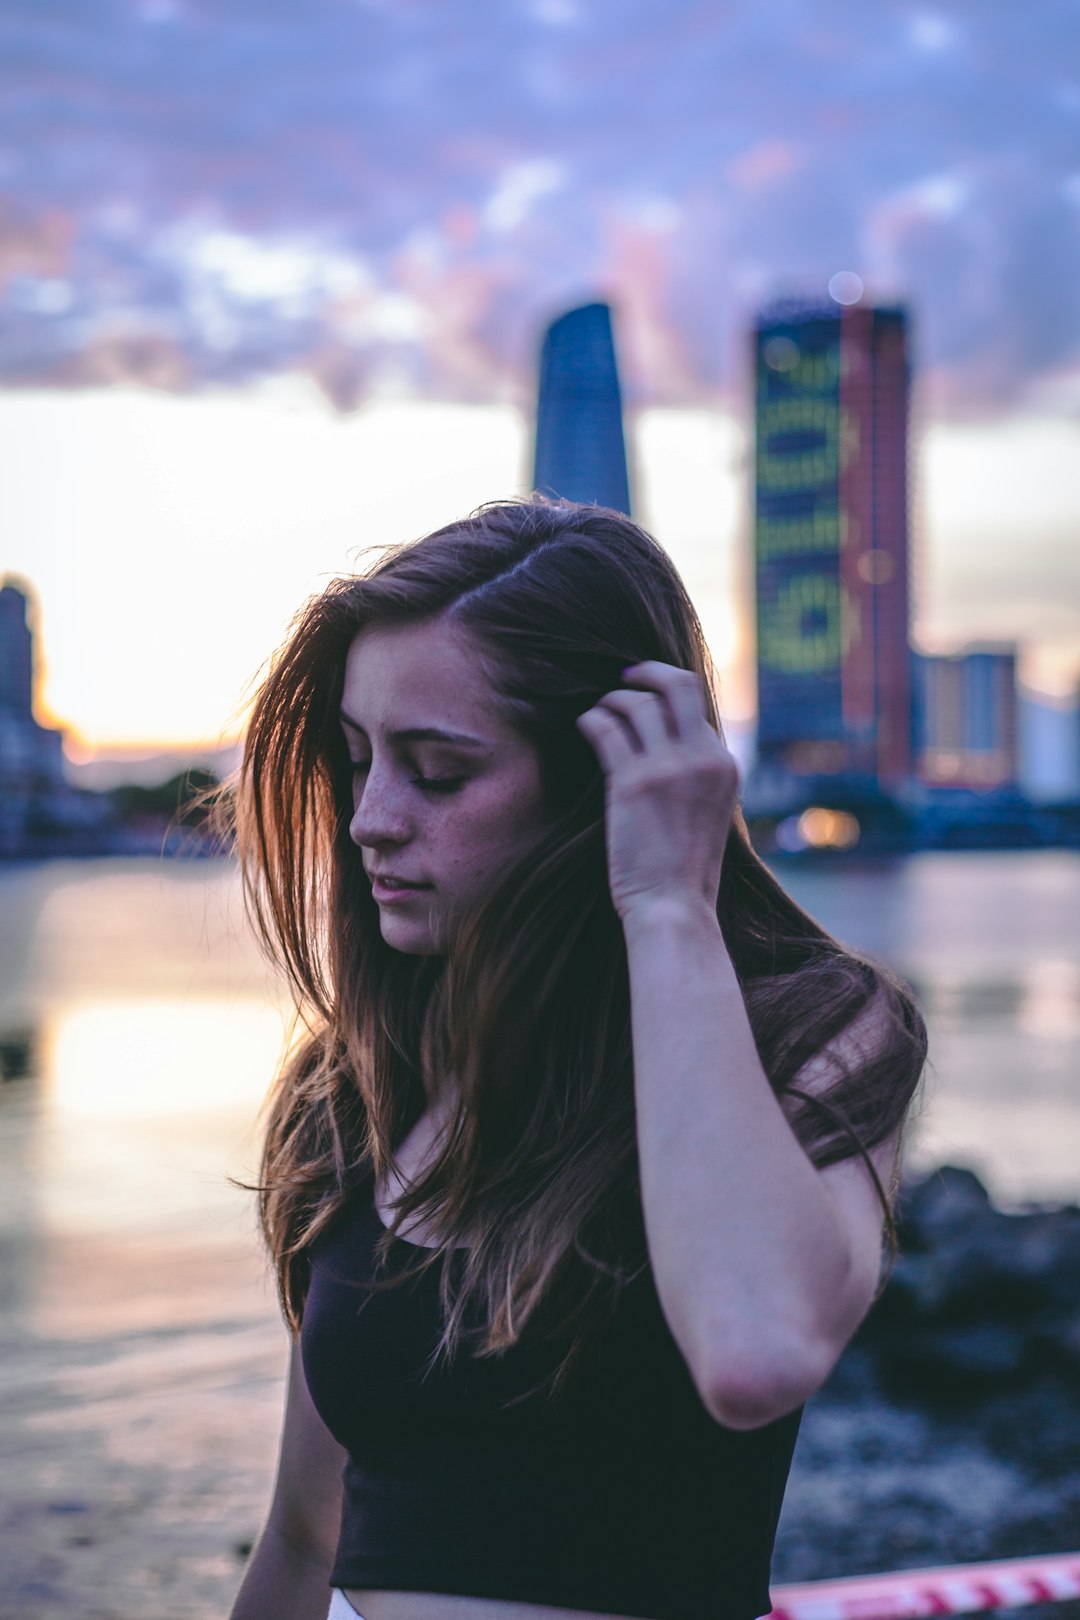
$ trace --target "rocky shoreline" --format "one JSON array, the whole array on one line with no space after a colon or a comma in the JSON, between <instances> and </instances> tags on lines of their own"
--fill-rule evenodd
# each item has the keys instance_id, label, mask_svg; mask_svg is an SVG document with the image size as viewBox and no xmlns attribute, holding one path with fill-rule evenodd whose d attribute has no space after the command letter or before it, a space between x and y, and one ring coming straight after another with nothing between
<instances>
[{"instance_id":1,"label":"rocky shoreline","mask_svg":"<svg viewBox=\"0 0 1080 1620\"><path fill-rule=\"evenodd\" d=\"M1029 1207L1011 1214L994 1207L978 1178L970 1170L947 1166L903 1186L899 1203L900 1256L887 1285L828 1381L806 1410L777 1541L773 1577L775 1584L912 1567L1078 1550L1080 1546L1080 1207ZM1080 1601L1030 1607L1018 1614L1080 1620Z\"/></svg>"}]
</instances>

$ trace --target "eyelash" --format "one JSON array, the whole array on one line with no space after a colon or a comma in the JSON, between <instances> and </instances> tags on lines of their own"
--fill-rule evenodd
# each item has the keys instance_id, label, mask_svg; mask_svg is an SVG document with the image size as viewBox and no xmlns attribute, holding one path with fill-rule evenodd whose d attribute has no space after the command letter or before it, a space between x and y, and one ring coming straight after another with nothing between
<instances>
[{"instance_id":1,"label":"eyelash","mask_svg":"<svg viewBox=\"0 0 1080 1620\"><path fill-rule=\"evenodd\" d=\"M464 778L460 777L426 778L419 776L411 780L424 791L436 794L449 794L455 791L462 785Z\"/></svg>"},{"instance_id":2,"label":"eyelash","mask_svg":"<svg viewBox=\"0 0 1080 1620\"><path fill-rule=\"evenodd\" d=\"M426 777L419 775L410 779L422 791L437 795L447 795L457 790L463 783L465 778L461 776L435 777ZM351 773L353 777L369 768L365 764L352 763Z\"/></svg>"}]
</instances>

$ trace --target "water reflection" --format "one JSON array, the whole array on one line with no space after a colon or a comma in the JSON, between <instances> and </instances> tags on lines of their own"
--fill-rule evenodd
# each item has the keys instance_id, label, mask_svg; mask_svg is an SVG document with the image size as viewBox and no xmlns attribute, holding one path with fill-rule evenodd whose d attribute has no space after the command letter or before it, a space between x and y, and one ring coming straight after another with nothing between
<instances>
[{"instance_id":1,"label":"water reflection","mask_svg":"<svg viewBox=\"0 0 1080 1620\"><path fill-rule=\"evenodd\" d=\"M891 963L913 986L929 1026L931 1057L921 1107L912 1122L907 1158L910 1169L925 1169L945 1161L969 1165L982 1178L1006 1208L1034 1200L1076 1202L1080 1197L1080 856L1058 851L928 853L902 861L811 868L785 866L780 876L799 901L840 938Z\"/></svg>"},{"instance_id":2,"label":"water reflection","mask_svg":"<svg viewBox=\"0 0 1080 1620\"><path fill-rule=\"evenodd\" d=\"M239 1298L260 1312L264 1305L250 1199L229 1183L228 1176L251 1177L256 1159L256 1113L283 1046L283 1020L274 1005L190 997L185 1002L117 1000L58 1009L37 1035L41 1067L32 1083L6 1088L2 1111L3 1172L0 1214L6 1254L6 1332L48 1339L154 1328L233 1315Z\"/></svg>"},{"instance_id":3,"label":"water reflection","mask_svg":"<svg viewBox=\"0 0 1080 1620\"><path fill-rule=\"evenodd\" d=\"M68 1006L57 1014L45 1037L47 1060L42 1079L52 1107L70 1116L159 1118L170 1123L176 1115L247 1106L254 1111L282 1054L282 1021L276 1007L250 999L184 997L111 998Z\"/></svg>"},{"instance_id":4,"label":"water reflection","mask_svg":"<svg viewBox=\"0 0 1080 1620\"><path fill-rule=\"evenodd\" d=\"M226 863L168 867L151 862L55 863L0 875L0 1058L6 1083L0 1090L0 1233L3 1237L4 1336L9 1344L151 1330L231 1319L239 1312L267 1320L268 1300L255 1239L251 1197L231 1186L229 1176L250 1179L257 1159L257 1111L285 1049L287 1001L244 930L235 876Z\"/></svg>"},{"instance_id":5,"label":"water reflection","mask_svg":"<svg viewBox=\"0 0 1080 1620\"><path fill-rule=\"evenodd\" d=\"M923 984L958 977L980 983L1001 975L1026 981L1036 966L1046 961L1080 961L1080 855L1070 850L924 852L907 857L876 861L854 859L812 866L785 862L778 875L800 902L841 939L878 953Z\"/></svg>"},{"instance_id":6,"label":"water reflection","mask_svg":"<svg viewBox=\"0 0 1080 1620\"><path fill-rule=\"evenodd\" d=\"M941 1020L951 1022L991 1022L999 1020L1016 1024L1034 1035L1080 1036L1080 963L1042 955L1010 974L995 973L978 979L939 968L928 982L917 987L921 1005Z\"/></svg>"},{"instance_id":7,"label":"water reflection","mask_svg":"<svg viewBox=\"0 0 1080 1620\"><path fill-rule=\"evenodd\" d=\"M57 863L0 872L0 1340L4 1357L0 1447L18 1484L20 1531L4 1545L36 1582L43 1568L57 1569L56 1610L84 1611L89 1568L53 1528L58 1512L78 1509L83 1539L101 1544L100 1595L111 1614L118 1569L146 1570L148 1546L176 1548L186 1595L205 1577L206 1602L191 1613L217 1613L236 1580L229 1535L250 1537L264 1510L279 1419L286 1342L255 1233L252 1199L227 1181L254 1170L258 1106L281 1057L288 1027L287 1000L244 930L237 878L229 862L162 865L151 860ZM915 985L930 1025L933 1068L908 1163L965 1162L980 1171L998 1199L1080 1198L1077 1084L1080 1054L1080 858L1035 852L997 857L942 854L879 866L784 869L783 881L812 913L841 937L888 960Z\"/></svg>"},{"instance_id":8,"label":"water reflection","mask_svg":"<svg viewBox=\"0 0 1080 1620\"><path fill-rule=\"evenodd\" d=\"M177 1320L232 1310L228 1266L254 1265L252 1203L227 1178L250 1178L256 1165L258 1108L284 1052L288 1001L245 930L237 876L229 862L103 861L44 865L0 874L0 1065L6 1083L0 1089L0 1221L14 1248L5 1291L27 1333L84 1333L92 1322L168 1323L172 1299ZM1080 1143L1076 1081L1080 1052L1080 860L1058 851L1011 855L937 855L871 867L784 867L781 880L835 934L892 962L914 985L930 1026L932 1064L908 1151L913 1169L949 1160L973 1166L1002 1201L1080 1198Z\"/></svg>"}]
</instances>

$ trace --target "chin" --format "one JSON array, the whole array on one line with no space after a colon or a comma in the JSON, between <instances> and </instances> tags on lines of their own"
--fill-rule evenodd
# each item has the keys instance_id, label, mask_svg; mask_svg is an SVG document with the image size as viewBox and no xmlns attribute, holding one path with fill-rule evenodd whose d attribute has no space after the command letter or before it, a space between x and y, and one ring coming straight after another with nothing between
<instances>
[{"instance_id":1,"label":"chin","mask_svg":"<svg viewBox=\"0 0 1080 1620\"><path fill-rule=\"evenodd\" d=\"M403 954L425 956L440 954L438 946L428 931L421 928L404 926L397 920L382 918L381 923L381 931L384 942L390 948Z\"/></svg>"}]
</instances>

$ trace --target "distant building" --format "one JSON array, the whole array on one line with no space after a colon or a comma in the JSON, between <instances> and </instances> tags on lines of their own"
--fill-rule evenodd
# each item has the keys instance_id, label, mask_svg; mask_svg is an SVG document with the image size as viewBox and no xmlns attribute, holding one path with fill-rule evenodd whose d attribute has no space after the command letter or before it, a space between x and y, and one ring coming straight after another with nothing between
<instances>
[{"instance_id":1,"label":"distant building","mask_svg":"<svg viewBox=\"0 0 1080 1620\"><path fill-rule=\"evenodd\" d=\"M913 655L915 758L916 778L930 786L976 788L1015 788L1018 783L1018 702L1015 645L974 646L952 656Z\"/></svg>"},{"instance_id":2,"label":"distant building","mask_svg":"<svg viewBox=\"0 0 1080 1620\"><path fill-rule=\"evenodd\" d=\"M547 329L541 354L533 484L536 491L573 501L598 504L630 514L630 498L619 383L609 308L601 302L568 311Z\"/></svg>"},{"instance_id":3,"label":"distant building","mask_svg":"<svg viewBox=\"0 0 1080 1620\"><path fill-rule=\"evenodd\" d=\"M28 617L28 597L9 577L0 589L0 714L19 716L27 720L32 714L33 690L33 636Z\"/></svg>"},{"instance_id":4,"label":"distant building","mask_svg":"<svg viewBox=\"0 0 1080 1620\"><path fill-rule=\"evenodd\" d=\"M1021 788L1030 800L1037 803L1080 802L1080 686L1065 696L1054 697L1026 689L1021 682L1018 686L1019 730L1019 773Z\"/></svg>"},{"instance_id":5,"label":"distant building","mask_svg":"<svg viewBox=\"0 0 1080 1620\"><path fill-rule=\"evenodd\" d=\"M757 322L754 335L756 457L754 535L758 694L757 766L759 782L792 782L800 777L843 777L886 792L910 780L912 761L908 562L908 426L909 368L905 311L861 305L816 307L777 305Z\"/></svg>"},{"instance_id":6,"label":"distant building","mask_svg":"<svg viewBox=\"0 0 1080 1620\"><path fill-rule=\"evenodd\" d=\"M48 847L58 838L80 836L104 824L109 806L97 796L72 788L67 781L62 730L40 726L33 714L34 674L34 642L30 596L18 583L9 577L0 589L0 856L15 855Z\"/></svg>"}]
</instances>

